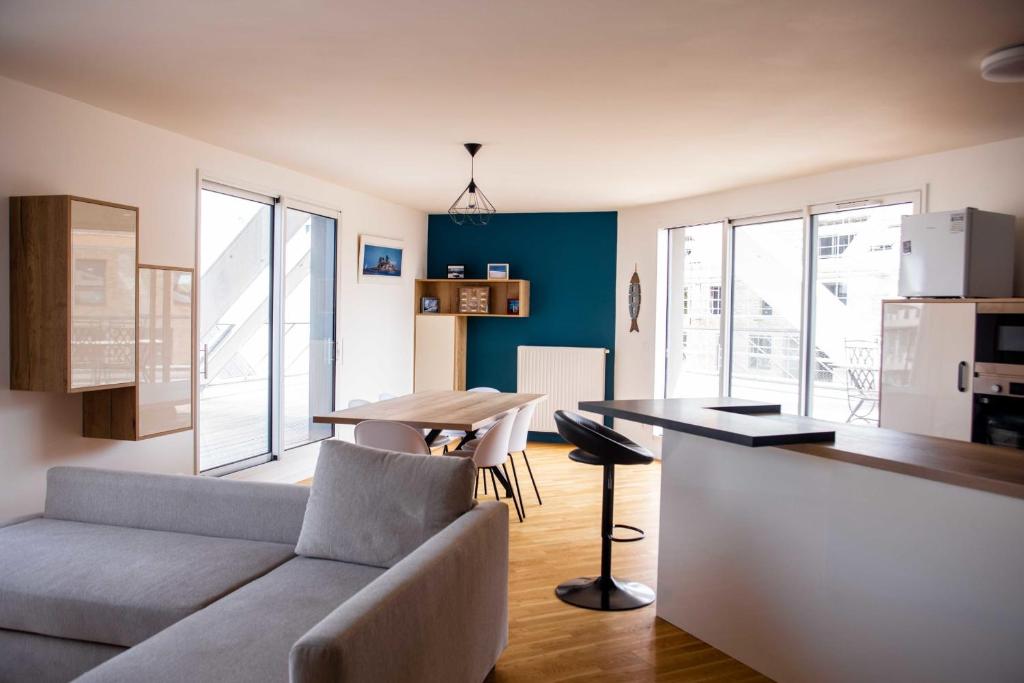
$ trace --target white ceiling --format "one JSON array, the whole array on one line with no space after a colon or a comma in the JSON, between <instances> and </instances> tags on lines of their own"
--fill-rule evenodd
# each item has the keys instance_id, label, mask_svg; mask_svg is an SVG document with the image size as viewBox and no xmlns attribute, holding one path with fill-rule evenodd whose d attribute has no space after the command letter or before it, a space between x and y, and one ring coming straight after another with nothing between
<instances>
[{"instance_id":1,"label":"white ceiling","mask_svg":"<svg viewBox=\"0 0 1024 683\"><path fill-rule=\"evenodd\" d=\"M444 211L468 179L468 159L460 143L482 141L476 178L500 211L605 209L674 198L820 171L1024 135L1024 84L992 84L980 79L977 63L992 49L1024 40L1024 0L447 0L291 0L0 0L0 73L131 117L425 210Z\"/></svg>"}]
</instances>

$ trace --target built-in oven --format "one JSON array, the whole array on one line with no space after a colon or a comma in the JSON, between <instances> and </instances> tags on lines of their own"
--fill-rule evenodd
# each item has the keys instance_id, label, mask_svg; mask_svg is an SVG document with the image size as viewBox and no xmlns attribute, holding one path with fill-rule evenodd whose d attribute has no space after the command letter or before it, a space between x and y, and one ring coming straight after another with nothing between
<instances>
[{"instance_id":1,"label":"built-in oven","mask_svg":"<svg viewBox=\"0 0 1024 683\"><path fill-rule=\"evenodd\" d=\"M1024 449L1024 302L982 302L977 304L975 336L974 393L974 412L972 426L972 441L1013 448Z\"/></svg>"},{"instance_id":2,"label":"built-in oven","mask_svg":"<svg viewBox=\"0 0 1024 683\"><path fill-rule=\"evenodd\" d=\"M976 362L975 367L972 431L972 441L1024 450L1024 365L1018 365L998 363Z\"/></svg>"}]
</instances>

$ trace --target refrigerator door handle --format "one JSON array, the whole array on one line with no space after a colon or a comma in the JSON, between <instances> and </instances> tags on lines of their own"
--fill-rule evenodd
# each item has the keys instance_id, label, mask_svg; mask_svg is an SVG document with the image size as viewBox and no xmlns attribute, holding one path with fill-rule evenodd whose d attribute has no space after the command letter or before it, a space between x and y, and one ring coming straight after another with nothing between
<instances>
[{"instance_id":1,"label":"refrigerator door handle","mask_svg":"<svg viewBox=\"0 0 1024 683\"><path fill-rule=\"evenodd\" d=\"M960 393L966 392L967 388L965 384L966 372L968 364L966 361L960 361L958 365L957 374L957 388Z\"/></svg>"}]
</instances>

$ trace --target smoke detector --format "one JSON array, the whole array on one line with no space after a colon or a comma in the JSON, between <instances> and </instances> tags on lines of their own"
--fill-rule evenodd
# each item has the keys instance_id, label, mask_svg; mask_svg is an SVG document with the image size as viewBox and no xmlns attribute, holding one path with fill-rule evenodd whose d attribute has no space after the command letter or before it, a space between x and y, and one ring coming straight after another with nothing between
<instances>
[{"instance_id":1,"label":"smoke detector","mask_svg":"<svg viewBox=\"0 0 1024 683\"><path fill-rule=\"evenodd\" d=\"M995 82L1024 82L1024 43L1003 48L992 53L983 59L981 63L981 72L984 79Z\"/></svg>"}]
</instances>

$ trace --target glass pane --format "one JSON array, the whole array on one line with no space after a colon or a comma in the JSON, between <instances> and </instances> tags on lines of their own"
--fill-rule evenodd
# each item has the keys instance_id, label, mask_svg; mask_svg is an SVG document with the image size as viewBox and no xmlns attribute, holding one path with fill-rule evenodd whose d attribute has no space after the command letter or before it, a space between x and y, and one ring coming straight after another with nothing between
<instances>
[{"instance_id":1,"label":"glass pane","mask_svg":"<svg viewBox=\"0 0 1024 683\"><path fill-rule=\"evenodd\" d=\"M332 426L312 423L312 415L333 411L334 405L335 276L335 255L336 223L334 219L289 208L286 212L285 276L284 281L285 292L282 366L283 370L283 447L288 448L333 436Z\"/></svg>"},{"instance_id":2,"label":"glass pane","mask_svg":"<svg viewBox=\"0 0 1024 683\"><path fill-rule=\"evenodd\" d=\"M711 397L720 395L721 326L722 306L722 223L713 223L670 230L670 267L667 326L666 398Z\"/></svg>"},{"instance_id":3,"label":"glass pane","mask_svg":"<svg viewBox=\"0 0 1024 683\"><path fill-rule=\"evenodd\" d=\"M734 227L734 256L731 369L731 396L781 404L783 413L797 414L799 408L801 303L801 287L803 267L803 220L793 219Z\"/></svg>"},{"instance_id":4,"label":"glass pane","mask_svg":"<svg viewBox=\"0 0 1024 683\"><path fill-rule=\"evenodd\" d=\"M202 279L199 334L200 422L200 470L207 470L270 452L270 367L271 273L273 233L273 211L271 205L207 190L202 190L202 214L200 275Z\"/></svg>"},{"instance_id":5,"label":"glass pane","mask_svg":"<svg viewBox=\"0 0 1024 683\"><path fill-rule=\"evenodd\" d=\"M70 388L82 388L135 382L136 324L136 235L137 215L135 210L71 200L71 243L72 275L70 361L71 367Z\"/></svg>"},{"instance_id":6,"label":"glass pane","mask_svg":"<svg viewBox=\"0 0 1024 683\"><path fill-rule=\"evenodd\" d=\"M912 203L840 211L813 216L815 272L813 341L815 352L815 370L811 380L811 416L822 419L877 425L880 361L879 340L882 310L881 300L897 296L901 217L913 213Z\"/></svg>"},{"instance_id":7,"label":"glass pane","mask_svg":"<svg viewBox=\"0 0 1024 683\"><path fill-rule=\"evenodd\" d=\"M164 269L139 268L139 366L138 389L139 418L138 429L140 436L147 436L191 427L192 323L192 272Z\"/></svg>"}]
</instances>

